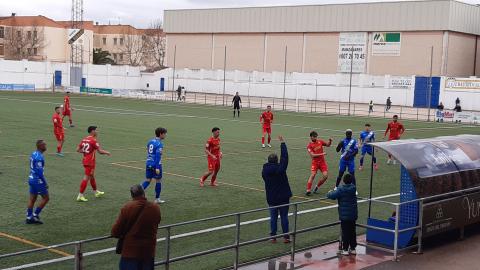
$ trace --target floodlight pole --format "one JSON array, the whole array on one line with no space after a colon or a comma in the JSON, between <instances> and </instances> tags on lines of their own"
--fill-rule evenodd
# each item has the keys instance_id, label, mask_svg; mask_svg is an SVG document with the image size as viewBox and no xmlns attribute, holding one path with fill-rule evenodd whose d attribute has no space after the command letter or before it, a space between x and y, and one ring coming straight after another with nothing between
<instances>
[{"instance_id":1,"label":"floodlight pole","mask_svg":"<svg viewBox=\"0 0 480 270\"><path fill-rule=\"evenodd\" d=\"M286 80L287 66L287 62L288 46L285 46L284 66L284 72L283 89L283 110L286 110L286 100L285 102L286 96Z\"/></svg>"},{"instance_id":2,"label":"floodlight pole","mask_svg":"<svg viewBox=\"0 0 480 270\"><path fill-rule=\"evenodd\" d=\"M174 101L175 85L176 62L176 55L177 47L175 44L174 51L173 68L173 75L172 92L172 101Z\"/></svg>"},{"instance_id":3,"label":"floodlight pole","mask_svg":"<svg viewBox=\"0 0 480 270\"><path fill-rule=\"evenodd\" d=\"M226 82L226 65L227 59L227 48L225 45L224 54L224 65L223 69L224 73L223 80L223 90L222 103L224 107L225 105L225 98Z\"/></svg>"},{"instance_id":4,"label":"floodlight pole","mask_svg":"<svg viewBox=\"0 0 480 270\"><path fill-rule=\"evenodd\" d=\"M433 51L434 47L432 45L431 49L430 60L430 73L428 89L428 98L427 102L428 110L428 121L430 121L431 102L432 92L432 84L433 66Z\"/></svg>"},{"instance_id":5,"label":"floodlight pole","mask_svg":"<svg viewBox=\"0 0 480 270\"><path fill-rule=\"evenodd\" d=\"M352 45L351 52L351 63L350 70L349 87L349 92L348 109L348 114L350 117L351 103L351 99L352 83L353 65L353 59L354 53L353 55L354 48Z\"/></svg>"}]
</instances>

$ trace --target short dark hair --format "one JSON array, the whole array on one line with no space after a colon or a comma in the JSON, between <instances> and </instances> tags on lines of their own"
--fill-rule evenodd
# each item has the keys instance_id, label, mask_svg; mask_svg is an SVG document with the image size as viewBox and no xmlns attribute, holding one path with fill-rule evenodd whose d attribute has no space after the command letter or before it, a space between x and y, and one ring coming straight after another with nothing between
<instances>
[{"instance_id":1,"label":"short dark hair","mask_svg":"<svg viewBox=\"0 0 480 270\"><path fill-rule=\"evenodd\" d=\"M212 133L219 130L221 129L217 127L213 127L215 128L212 128Z\"/></svg>"},{"instance_id":2,"label":"short dark hair","mask_svg":"<svg viewBox=\"0 0 480 270\"><path fill-rule=\"evenodd\" d=\"M364 125L367 127L371 127L371 124L367 123Z\"/></svg>"},{"instance_id":3,"label":"short dark hair","mask_svg":"<svg viewBox=\"0 0 480 270\"><path fill-rule=\"evenodd\" d=\"M345 176L344 174L343 181L346 184L351 184L353 181L353 176L350 174L346 174Z\"/></svg>"},{"instance_id":4,"label":"short dark hair","mask_svg":"<svg viewBox=\"0 0 480 270\"><path fill-rule=\"evenodd\" d=\"M398 115L393 115L393 118L398 118Z\"/></svg>"},{"instance_id":5,"label":"short dark hair","mask_svg":"<svg viewBox=\"0 0 480 270\"><path fill-rule=\"evenodd\" d=\"M155 129L155 134L158 138L161 134L165 134L167 133L167 129L165 128L159 127Z\"/></svg>"},{"instance_id":6,"label":"short dark hair","mask_svg":"<svg viewBox=\"0 0 480 270\"><path fill-rule=\"evenodd\" d=\"M56 111L57 109L62 108L60 106L56 106L54 110Z\"/></svg>"},{"instance_id":7,"label":"short dark hair","mask_svg":"<svg viewBox=\"0 0 480 270\"><path fill-rule=\"evenodd\" d=\"M269 106L271 109L272 106L271 105L267 105L267 109Z\"/></svg>"},{"instance_id":8,"label":"short dark hair","mask_svg":"<svg viewBox=\"0 0 480 270\"><path fill-rule=\"evenodd\" d=\"M274 153L273 153L269 155L267 159L268 163L278 163L278 155Z\"/></svg>"},{"instance_id":9,"label":"short dark hair","mask_svg":"<svg viewBox=\"0 0 480 270\"><path fill-rule=\"evenodd\" d=\"M89 126L87 130L88 133L90 133L98 128L96 127L98 126Z\"/></svg>"},{"instance_id":10,"label":"short dark hair","mask_svg":"<svg viewBox=\"0 0 480 270\"><path fill-rule=\"evenodd\" d=\"M36 141L36 146L37 148L42 144L46 142L42 139L40 139Z\"/></svg>"},{"instance_id":11,"label":"short dark hair","mask_svg":"<svg viewBox=\"0 0 480 270\"><path fill-rule=\"evenodd\" d=\"M318 133L315 131L311 131L310 133L310 137L318 137Z\"/></svg>"},{"instance_id":12,"label":"short dark hair","mask_svg":"<svg viewBox=\"0 0 480 270\"><path fill-rule=\"evenodd\" d=\"M131 197L134 198L142 196L146 195L145 194L144 190L142 186L143 185L136 184L130 188Z\"/></svg>"}]
</instances>

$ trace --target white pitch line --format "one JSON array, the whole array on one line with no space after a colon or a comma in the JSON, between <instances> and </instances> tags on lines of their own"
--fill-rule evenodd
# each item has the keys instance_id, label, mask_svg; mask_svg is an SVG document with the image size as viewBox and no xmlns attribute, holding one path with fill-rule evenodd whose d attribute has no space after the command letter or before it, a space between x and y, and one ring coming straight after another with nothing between
<instances>
[{"instance_id":1,"label":"white pitch line","mask_svg":"<svg viewBox=\"0 0 480 270\"><path fill-rule=\"evenodd\" d=\"M126 115L149 116L164 116L171 117L192 118L223 121L244 123L253 124L259 125L259 122L248 121L242 120L235 120L223 118L203 116L190 115L178 114L174 114L158 112L135 110L117 108L97 106L81 105L76 105L74 110L89 112ZM406 129L407 131L412 132L426 130L438 130L449 129L468 128L478 128L478 126L467 125L469 126L455 126L435 127L431 127L412 129ZM313 129L326 131L339 132L344 132L345 130L332 129L316 127L293 125L287 124L283 124L273 123L274 126L288 127L306 129ZM0 97L0 99L7 100L26 102L42 103L47 104L58 104L54 102L42 101L28 100L12 98L8 98ZM79 109L78 107L97 109L103 109L101 110L97 110Z\"/></svg>"}]
</instances>

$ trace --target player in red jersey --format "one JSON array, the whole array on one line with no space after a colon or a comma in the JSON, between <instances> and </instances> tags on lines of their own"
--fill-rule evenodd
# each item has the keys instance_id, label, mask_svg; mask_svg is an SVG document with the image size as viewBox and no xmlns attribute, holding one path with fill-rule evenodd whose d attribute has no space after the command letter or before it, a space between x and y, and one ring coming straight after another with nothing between
<instances>
[{"instance_id":1,"label":"player in red jersey","mask_svg":"<svg viewBox=\"0 0 480 270\"><path fill-rule=\"evenodd\" d=\"M56 138L57 142L57 150L56 155L59 156L63 157L64 155L62 152L62 148L64 143L65 135L63 125L63 120L61 116L61 107L57 106L56 108L55 106L55 112L52 117L52 120L54 128L54 134Z\"/></svg>"},{"instance_id":2,"label":"player in red jersey","mask_svg":"<svg viewBox=\"0 0 480 270\"><path fill-rule=\"evenodd\" d=\"M70 127L74 127L72 120L72 116L71 116L73 109L71 106L70 101L70 92L66 92L66 94L64 98L63 110L63 114L62 121L65 116L68 116L69 120L69 123Z\"/></svg>"},{"instance_id":3,"label":"player in red jersey","mask_svg":"<svg viewBox=\"0 0 480 270\"><path fill-rule=\"evenodd\" d=\"M332 138L329 138L328 142L318 139L318 133L315 131L311 131L310 136L311 142L307 145L307 150L312 160L311 167L311 174L308 180L307 184L307 188L306 195L309 196L311 195L311 190L313 182L318 170L322 173L322 179L318 183L314 190L314 193L317 193L319 188L325 183L328 178L328 166L325 160L325 153L323 149L323 146L330 147L332 143Z\"/></svg>"},{"instance_id":4,"label":"player in red jersey","mask_svg":"<svg viewBox=\"0 0 480 270\"><path fill-rule=\"evenodd\" d=\"M394 115L392 121L388 123L386 131L385 131L383 139L385 139L387 134L388 132L389 134L388 141L397 140L399 140L405 131L405 129L402 123L398 122L398 115ZM392 155L388 154L388 157L387 164L390 164L392 161ZM396 160L393 160L393 164L396 164Z\"/></svg>"},{"instance_id":5,"label":"player in red jersey","mask_svg":"<svg viewBox=\"0 0 480 270\"><path fill-rule=\"evenodd\" d=\"M217 186L216 179L218 173L220 169L221 163L222 153L220 149L220 137L219 139L220 132L220 128L214 127L212 130L212 136L208 140L205 147L205 152L207 156L208 164L208 170L200 179L200 186L203 187L206 180L212 174L210 186Z\"/></svg>"},{"instance_id":6,"label":"player in red jersey","mask_svg":"<svg viewBox=\"0 0 480 270\"><path fill-rule=\"evenodd\" d=\"M105 194L97 189L96 182L94 174L95 168L96 152L97 152L103 155L110 155L110 152L102 149L100 145L97 141L97 126L89 126L88 129L89 136L85 137L80 143L77 147L77 152L82 153L83 155L83 163L85 174L80 186L80 192L77 198L77 201L82 202L88 202L84 195L88 183L89 181L96 197L100 197Z\"/></svg>"},{"instance_id":7,"label":"player in red jersey","mask_svg":"<svg viewBox=\"0 0 480 270\"><path fill-rule=\"evenodd\" d=\"M262 148L265 148L265 135L267 132L268 136L268 142L267 146L270 147L272 146L270 145L271 139L271 125L273 122L273 114L271 111L271 107L272 106L268 105L266 111L263 112L260 117L260 121L263 125L262 138Z\"/></svg>"}]
</instances>

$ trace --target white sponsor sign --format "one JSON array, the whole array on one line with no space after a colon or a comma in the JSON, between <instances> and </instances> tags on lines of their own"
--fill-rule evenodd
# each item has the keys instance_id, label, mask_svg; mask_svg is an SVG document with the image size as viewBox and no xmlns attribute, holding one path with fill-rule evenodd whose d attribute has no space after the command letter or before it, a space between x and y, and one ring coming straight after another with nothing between
<instances>
[{"instance_id":1,"label":"white sponsor sign","mask_svg":"<svg viewBox=\"0 0 480 270\"><path fill-rule=\"evenodd\" d=\"M445 88L448 90L480 90L480 79L478 78L448 78L446 79Z\"/></svg>"},{"instance_id":2,"label":"white sponsor sign","mask_svg":"<svg viewBox=\"0 0 480 270\"><path fill-rule=\"evenodd\" d=\"M456 122L468 123L477 124L480 122L480 113L476 112L454 112L454 115L453 120Z\"/></svg>"},{"instance_id":3,"label":"white sponsor sign","mask_svg":"<svg viewBox=\"0 0 480 270\"><path fill-rule=\"evenodd\" d=\"M401 48L401 33L381 33L377 32L373 33L372 46L372 55L379 56L400 56Z\"/></svg>"},{"instance_id":4,"label":"white sponsor sign","mask_svg":"<svg viewBox=\"0 0 480 270\"><path fill-rule=\"evenodd\" d=\"M338 60L338 64L337 68L338 72L346 73L351 71L355 73L362 73L365 71L366 59L366 49L367 33L363 32L355 32L351 33L340 33L339 40Z\"/></svg>"},{"instance_id":5,"label":"white sponsor sign","mask_svg":"<svg viewBox=\"0 0 480 270\"><path fill-rule=\"evenodd\" d=\"M389 86L390 88L399 89L408 89L412 88L413 82L413 81L412 77L401 77L391 76L389 82Z\"/></svg>"}]
</instances>

